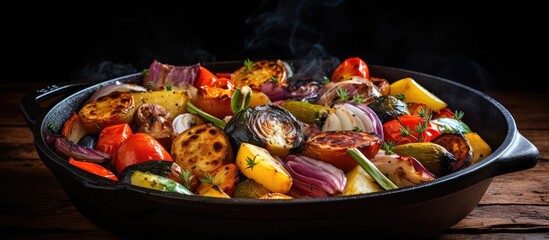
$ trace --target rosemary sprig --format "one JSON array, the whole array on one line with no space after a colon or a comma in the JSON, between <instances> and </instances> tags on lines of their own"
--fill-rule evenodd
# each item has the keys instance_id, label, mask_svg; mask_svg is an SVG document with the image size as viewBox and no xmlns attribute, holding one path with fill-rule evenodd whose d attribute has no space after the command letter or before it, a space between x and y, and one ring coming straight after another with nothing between
<instances>
[{"instance_id":1,"label":"rosemary sprig","mask_svg":"<svg viewBox=\"0 0 549 240\"><path fill-rule=\"evenodd\" d=\"M454 118L458 120L461 120L464 115L464 112L462 111L456 110L454 114Z\"/></svg>"},{"instance_id":2,"label":"rosemary sprig","mask_svg":"<svg viewBox=\"0 0 549 240\"><path fill-rule=\"evenodd\" d=\"M349 94L346 88L337 88L336 91L339 97L339 101L342 102L348 101L349 99Z\"/></svg>"},{"instance_id":3,"label":"rosemary sprig","mask_svg":"<svg viewBox=\"0 0 549 240\"><path fill-rule=\"evenodd\" d=\"M192 172L188 169L181 171L181 175L177 175L177 178L183 181L183 184L185 188L189 189L191 188L191 184L190 183L193 177L193 176Z\"/></svg>"},{"instance_id":4,"label":"rosemary sprig","mask_svg":"<svg viewBox=\"0 0 549 240\"><path fill-rule=\"evenodd\" d=\"M395 154L392 150L392 149L395 145L395 143L388 141L390 142L383 142L382 146L381 147L385 152L386 155L390 155Z\"/></svg>"},{"instance_id":5,"label":"rosemary sprig","mask_svg":"<svg viewBox=\"0 0 549 240\"><path fill-rule=\"evenodd\" d=\"M253 65L253 63L250 59L246 59L243 64L246 66L246 69L240 73L245 73L251 70Z\"/></svg>"}]
</instances>

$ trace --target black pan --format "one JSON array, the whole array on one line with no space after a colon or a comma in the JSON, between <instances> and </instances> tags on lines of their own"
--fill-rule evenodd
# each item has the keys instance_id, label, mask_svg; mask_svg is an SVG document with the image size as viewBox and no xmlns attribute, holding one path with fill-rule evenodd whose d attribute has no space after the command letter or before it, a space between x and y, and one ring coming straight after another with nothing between
<instances>
[{"instance_id":1,"label":"black pan","mask_svg":"<svg viewBox=\"0 0 549 240\"><path fill-rule=\"evenodd\" d=\"M539 156L539 150L518 132L514 119L501 104L484 94L469 87L438 77L406 70L380 66L370 66L371 75L387 79L391 82L406 77L411 77L449 104L451 108L466 112L463 120L474 130L479 133L492 148L494 152L482 161L468 168L437 179L429 183L387 191L360 195L310 199L274 200L239 199L224 199L195 196L186 196L149 190L120 183L114 183L74 167L47 145L45 139L50 123L61 125L73 111L77 111L86 99L104 83L84 84L80 83L54 86L26 95L21 106L26 119L33 132L37 152L44 163L54 174L73 203L82 214L101 227L118 235L126 237L137 236L167 236L173 234L182 238L204 234L205 238L217 235L244 238L259 238L276 236L291 237L296 233L310 237L356 235L367 237L402 238L428 238L440 233L462 220L475 208L495 176L535 167ZM232 71L240 66L241 62L226 62L207 66L213 71ZM105 82L119 81L141 83L142 74L133 74ZM57 98L45 107L41 106L45 101Z\"/></svg>"}]
</instances>

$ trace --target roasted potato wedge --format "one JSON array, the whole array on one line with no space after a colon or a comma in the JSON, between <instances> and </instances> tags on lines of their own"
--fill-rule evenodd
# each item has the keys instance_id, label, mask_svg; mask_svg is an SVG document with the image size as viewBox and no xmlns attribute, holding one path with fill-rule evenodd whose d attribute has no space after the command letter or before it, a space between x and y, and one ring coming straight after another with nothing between
<instances>
[{"instance_id":1,"label":"roasted potato wedge","mask_svg":"<svg viewBox=\"0 0 549 240\"><path fill-rule=\"evenodd\" d=\"M186 113L186 103L190 100L186 90L179 90L167 91L159 90L157 91L139 92L135 92L131 93L135 101L136 107L138 107L144 103L148 103L160 105L167 109L170 113L168 120L173 121L173 118L177 116L182 113Z\"/></svg>"}]
</instances>

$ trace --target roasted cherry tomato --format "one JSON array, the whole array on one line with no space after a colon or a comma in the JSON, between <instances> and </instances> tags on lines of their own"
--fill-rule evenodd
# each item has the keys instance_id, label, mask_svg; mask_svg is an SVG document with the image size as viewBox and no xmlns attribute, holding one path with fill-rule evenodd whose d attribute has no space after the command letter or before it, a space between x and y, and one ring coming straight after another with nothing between
<instances>
[{"instance_id":1,"label":"roasted cherry tomato","mask_svg":"<svg viewBox=\"0 0 549 240\"><path fill-rule=\"evenodd\" d=\"M109 170L98 164L90 162L79 161L72 159L74 158L69 158L69 163L79 168L94 174L110 179L117 181L118 181L118 179L114 173L113 173Z\"/></svg>"},{"instance_id":2,"label":"roasted cherry tomato","mask_svg":"<svg viewBox=\"0 0 549 240\"><path fill-rule=\"evenodd\" d=\"M231 103L231 99L235 89L233 81L231 79L223 77L217 77L205 68L201 66L200 71L200 75L196 85L198 92L195 100L193 103L200 109L218 118L222 118L233 114L230 103Z\"/></svg>"},{"instance_id":3,"label":"roasted cherry tomato","mask_svg":"<svg viewBox=\"0 0 549 240\"><path fill-rule=\"evenodd\" d=\"M115 155L114 164L118 173L122 173L122 170L128 166L150 160L160 160L173 161L172 157L160 143L154 138L147 134L143 133L135 133L119 145L118 149Z\"/></svg>"},{"instance_id":4,"label":"roasted cherry tomato","mask_svg":"<svg viewBox=\"0 0 549 240\"><path fill-rule=\"evenodd\" d=\"M332 75L331 82L337 82L347 80L354 76L357 76L369 79L369 69L365 61L357 57L352 57L354 58L349 58L343 61L334 71Z\"/></svg>"},{"instance_id":5,"label":"roasted cherry tomato","mask_svg":"<svg viewBox=\"0 0 549 240\"><path fill-rule=\"evenodd\" d=\"M98 140L95 149L104 152L108 154L114 158L116 152L120 144L132 135L133 133L130 126L125 123L119 124L109 126L105 128L100 132Z\"/></svg>"},{"instance_id":6,"label":"roasted cherry tomato","mask_svg":"<svg viewBox=\"0 0 549 240\"><path fill-rule=\"evenodd\" d=\"M413 142L418 142L418 134L415 127L422 125L425 120L426 119L419 116L404 115L399 117L399 119L394 119L390 121L383 124L384 137L386 142L392 142L398 145L401 144ZM421 134L421 142L429 142L441 134L440 130L437 124L432 122L428 122L425 129ZM407 127L411 135L412 136L403 136L402 127L406 128Z\"/></svg>"}]
</instances>

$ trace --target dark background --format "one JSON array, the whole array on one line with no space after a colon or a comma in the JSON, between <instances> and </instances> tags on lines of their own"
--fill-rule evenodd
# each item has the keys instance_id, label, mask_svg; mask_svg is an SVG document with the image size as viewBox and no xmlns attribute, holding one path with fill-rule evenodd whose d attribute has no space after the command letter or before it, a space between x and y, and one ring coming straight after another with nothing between
<instances>
[{"instance_id":1,"label":"dark background","mask_svg":"<svg viewBox=\"0 0 549 240\"><path fill-rule=\"evenodd\" d=\"M546 27L542 25L541 7L522 5L485 6L463 2L425 3L397 3L357 1L254 1L246 3L236 3L232 1L198 1L175 5L159 3L128 8L114 8L107 4L98 3L64 7L72 10L44 11L25 15L15 19L4 19L9 34L4 39L14 43L5 49L11 62L16 64L14 81L66 82L87 79L102 79L147 68L154 59L173 65L184 65L205 62L251 59L301 59L362 57L368 64L393 66L432 74L463 83L480 90L512 90L547 91L530 83L543 80L543 75L539 73L543 67L538 59L543 59L541 44ZM23 21L27 16L35 20Z\"/></svg>"}]
</instances>

